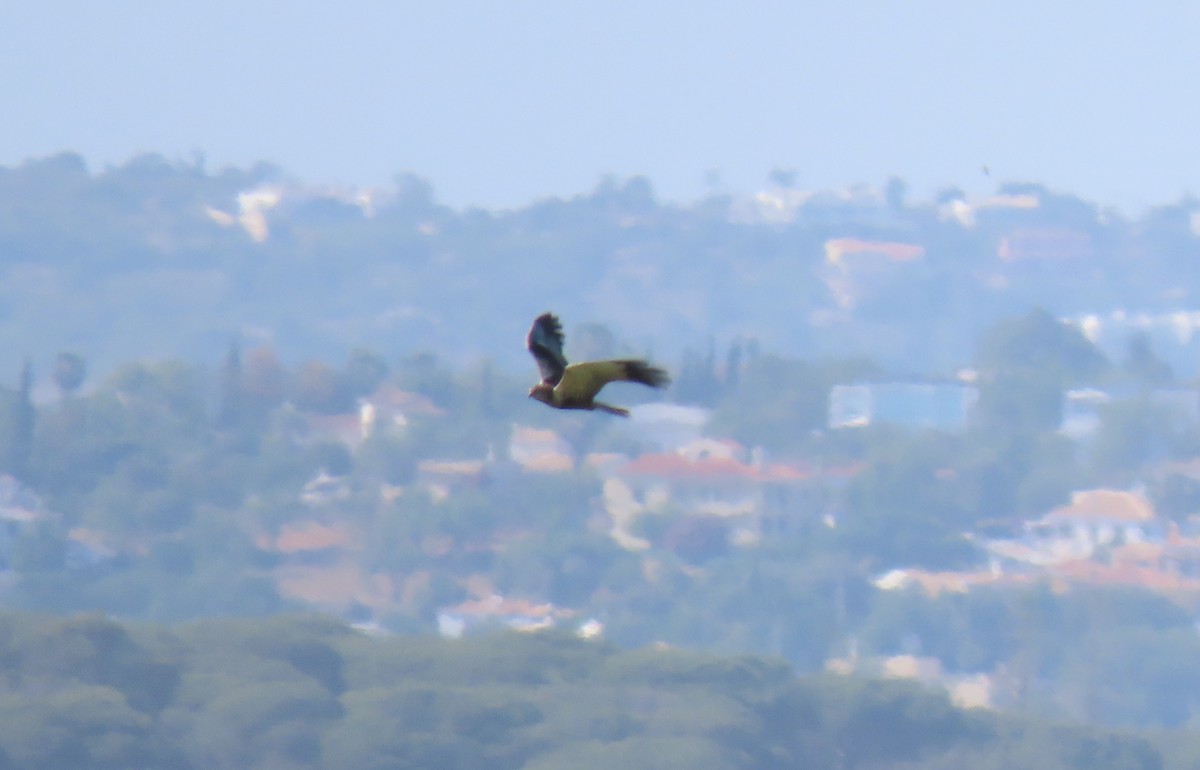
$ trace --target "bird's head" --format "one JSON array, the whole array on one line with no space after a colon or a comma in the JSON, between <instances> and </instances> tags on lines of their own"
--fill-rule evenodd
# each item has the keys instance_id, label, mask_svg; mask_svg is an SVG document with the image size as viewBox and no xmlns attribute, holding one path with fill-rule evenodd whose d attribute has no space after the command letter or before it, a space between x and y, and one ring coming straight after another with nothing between
<instances>
[{"instance_id":1,"label":"bird's head","mask_svg":"<svg viewBox=\"0 0 1200 770\"><path fill-rule=\"evenodd\" d=\"M529 388L528 396L533 399L546 403L551 403L553 398L553 387L546 383L540 383Z\"/></svg>"}]
</instances>

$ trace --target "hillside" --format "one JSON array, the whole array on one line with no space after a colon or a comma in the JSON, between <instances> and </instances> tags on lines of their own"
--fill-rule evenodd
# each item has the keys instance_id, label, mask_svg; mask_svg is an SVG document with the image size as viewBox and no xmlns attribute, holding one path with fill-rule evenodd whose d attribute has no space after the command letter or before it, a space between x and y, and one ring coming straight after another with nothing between
<instances>
[{"instance_id":1,"label":"hillside","mask_svg":"<svg viewBox=\"0 0 1200 770\"><path fill-rule=\"evenodd\" d=\"M660 204L648 179L606 180L587 196L543 200L510 211L454 210L439 204L432 184L404 175L383 190L311 189L271 165L215 171L149 154L94 172L77 156L66 154L0 169L0 344L43 365L59 350L85 351L97 374L136 357L215 360L233 340L273 343L287 361L310 356L337 360L359 346L390 358L433 349L458 364L487 358L509 371L526 366L519 343L531 316L550 307L562 313L569 331L597 323L612 332L619 346L676 360L685 352L741 338L758 340L766 349L789 355L864 355L906 371L951 371L967 362L974 337L999 319L1040 304L1059 316L1093 316L1088 327L1119 349L1135 319L1169 343L1164 353L1181 372L1191 374L1196 351L1180 344L1196 321L1180 311L1197 303L1189 281L1198 262L1194 202L1169 203L1135 220L1036 184L999 184L993 197L971 201L950 188L931 201L909 201L901 179L877 189L815 192L773 186L752 200L713 197L690 206Z\"/></svg>"}]
</instances>

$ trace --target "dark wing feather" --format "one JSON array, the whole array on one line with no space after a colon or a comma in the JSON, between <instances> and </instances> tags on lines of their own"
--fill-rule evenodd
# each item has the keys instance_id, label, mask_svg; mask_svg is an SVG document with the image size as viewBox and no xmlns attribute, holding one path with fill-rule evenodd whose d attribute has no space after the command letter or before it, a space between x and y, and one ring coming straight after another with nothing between
<instances>
[{"instance_id":1,"label":"dark wing feather","mask_svg":"<svg viewBox=\"0 0 1200 770\"><path fill-rule=\"evenodd\" d=\"M548 311L539 316L533 323L527 336L527 347L537 363L544 383L555 385L560 381L567 366L567 362L563 352L564 339L561 325L557 317Z\"/></svg>"}]
</instances>

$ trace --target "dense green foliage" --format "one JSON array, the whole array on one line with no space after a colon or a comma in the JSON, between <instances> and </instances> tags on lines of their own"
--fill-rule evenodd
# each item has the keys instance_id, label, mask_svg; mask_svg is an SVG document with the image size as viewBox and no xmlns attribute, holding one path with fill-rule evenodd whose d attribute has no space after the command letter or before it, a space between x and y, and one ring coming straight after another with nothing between
<instances>
[{"instance_id":1,"label":"dense green foliage","mask_svg":"<svg viewBox=\"0 0 1200 770\"><path fill-rule=\"evenodd\" d=\"M1093 602L1076 594L1053 600L1057 610L1017 624L1012 610L1027 600L1022 590L938 598L875 590L870 580L894 567L971 567L979 558L963 532L1001 530L1064 501L1071 490L1142 472L1154 454L1187 458L1199 444L1195 426L1163 417L1138 398L1111 404L1089 453L1058 433L1032 408L992 420L985 411L1009 400L1024 405L1087 377L1124 378L1061 326L1039 311L1001 323L982 339L978 359L986 378L982 417L958 433L916 432L885 424L848 432L824 429L829 384L888 377L883 367L863 361L786 359L748 345L689 362L695 395L713 406L711 433L769 445L772 455L817 468L855 468L792 502L767 500L765 513L783 522L753 547L732 547L725 522L679 510L640 520L638 534L652 545L646 553L627 552L609 537L598 507L602 478L588 468L562 473L523 472L505 459L512 424L555 427L578 457L590 451L647 451L625 423L550 411L523 398L525 384L486 366L456 370L431 354L391 361L359 348L338 365L309 361L287 366L269 348L232 346L212 367L175 361L128 364L85 390L72 385L86 358L64 353L51 373L57 397L32 403L29 371L0 396L1 466L40 494L51 514L9 544L6 606L65 612L100 610L131 618L174 621L207 616L261 616L300 606L281 596L275 574L290 557L261 545L288 526L310 521L347 526L363 544L351 556L365 573L414 586L374 618L390 628L433 630L440 611L467 598L472 580L504 595L548 602L603 621L605 637L630 648L662 641L723 652L778 655L805 672L857 647L875 657L913 651L937 658L949 673L1025 671L1011 707L1119 725L1183 725L1198 712L1188 693L1190 668L1179 663L1176 696L1155 696L1162 679L1142 658L1154 648L1157 661L1188 661L1195 652L1185 619L1134 618L1108 627L1102 617L1052 630L1049 623ZM428 397L436 412L415 413L403 429L381 430L354 446L312 433L312 422L350 410L357 398L384 383ZM417 472L422 459L479 460L490 455L481 481L439 496ZM1179 475L1165 477L1151 490L1179 520L1194 510L1195 490ZM339 478L341 493L318 503L301 501L302 489L322 470ZM93 562L79 548L97 539L111 550ZM1036 354L1048 377L1016 376ZM618 343L594 329L584 338L601 350ZM344 618L371 616L364 607L349 607Z\"/></svg>"},{"instance_id":2,"label":"dense green foliage","mask_svg":"<svg viewBox=\"0 0 1200 770\"><path fill-rule=\"evenodd\" d=\"M722 658L674 650L626 650L555 634L508 634L453 642L418 636L367 637L337 623L307 616L284 616L258 621L206 621L169 628L122 624L94 615L60 618L0 613L0 672L6 685L0 699L0 766L18 768L270 768L488 768L695 768L763 770L774 768L918 770L967 766L1035 770L1155 770L1187 766L1197 755L1195 742L1026 722L956 709L942 696L907 683L822 675L799 678L779 661L748 657ZM1155 741L1172 746L1168 765Z\"/></svg>"},{"instance_id":3,"label":"dense green foliage","mask_svg":"<svg viewBox=\"0 0 1200 770\"><path fill-rule=\"evenodd\" d=\"M659 642L726 653L772 655L807 673L837 656L929 655L951 675L990 672L1011 687L996 700L1013 711L1122 727L1187 725L1200 715L1193 612L1141 591L1050 591L1046 585L938 596L876 589L871 580L894 567L965 568L979 563L965 532L1002 532L1065 501L1072 489L1145 483L1161 512L1180 523L1200 508L1196 481L1156 467L1200 455L1200 429L1153 393L1196 368L1139 332L1108 358L1062 316L1118 306L1162 310L1189 300L1196 245L1186 200L1130 221L1033 185L1007 192L1037 194L1038 209L980 209L971 225L891 192L885 202L816 197L784 221L762 220L742 202L717 197L686 208L659 204L646 180L606 180L590 194L501 212L448 210L423 181L403 176L368 205L294 186L270 166L212 172L149 155L93 174L72 154L0 170L0 372L0 469L42 498L47 515L4 542L0 601L9 608L66 613L97 611L146 622L265 616L302 608L281 591L278 570L331 557L285 555L265 544L296 523L344 526L357 536L356 567L404 587L385 611L354 605L340 614L425 633L476 585L602 620L606 638L628 650ZM332 623L267 620L263 626L208 623L174 629L120 628L103 619L51 620L8 620L16 665L35 671L10 677L0 742L10 766L344 767L637 765L648 755L689 767L844 767L1158 767L1156 753L1143 741L979 718L906 686L791 678L771 665L630 653L562 641L516 642L366 642ZM523 397L534 370L520 343L531 316L549 308L564 313L572 358L649 353L673 368L672 401L713 409L707 432L813 471L820 480L795 500L766 499L765 514L779 525L753 546L734 545L726 522L676 506L637 524L647 552L619 548L598 508L603 477L587 465L563 474L523 472L506 457L513 426L554 427L578 459L593 451L638 454L657 447L613 421L552 412ZM847 382L943 381L968 364L977 372L977 414L960 432L914 431L886 424L828 431L829 387ZM434 406L358 443L312 428L319 419L349 417L380 384L420 394ZM1042 270L1037 261L999 258L1010 238L1068 229L1089 245L1090 270ZM903 264L830 262L827 243L843 237L921 244L925 256ZM1092 440L1080 444L1059 433L1065 388L1110 388ZM444 490L419 472L422 460L484 461L481 481ZM70 686L54 681L44 656L83 655L94 647L106 663L72 661ZM337 495L306 503L302 491L322 470L337 480ZM518 680L462 679L476 655ZM1190 748L1173 743L1167 759L1189 767ZM255 210L250 190L283 197ZM620 404L659 398L631 388Z\"/></svg>"}]
</instances>

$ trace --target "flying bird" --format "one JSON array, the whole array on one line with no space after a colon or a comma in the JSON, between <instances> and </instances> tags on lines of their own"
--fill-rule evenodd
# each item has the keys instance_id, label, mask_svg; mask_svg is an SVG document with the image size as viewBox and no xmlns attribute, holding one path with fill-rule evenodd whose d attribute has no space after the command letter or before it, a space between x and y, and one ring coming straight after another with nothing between
<instances>
[{"instance_id":1,"label":"flying bird","mask_svg":"<svg viewBox=\"0 0 1200 770\"><path fill-rule=\"evenodd\" d=\"M666 371L643 360L625 359L594 361L568 364L563 352L564 337L559 319L548 311L535 319L528 333L526 343L538 366L543 380L529 389L529 397L559 409L601 410L619 416L630 416L627 409L595 401L595 397L606 384L616 381L636 382L655 388L665 388L670 380Z\"/></svg>"}]
</instances>

